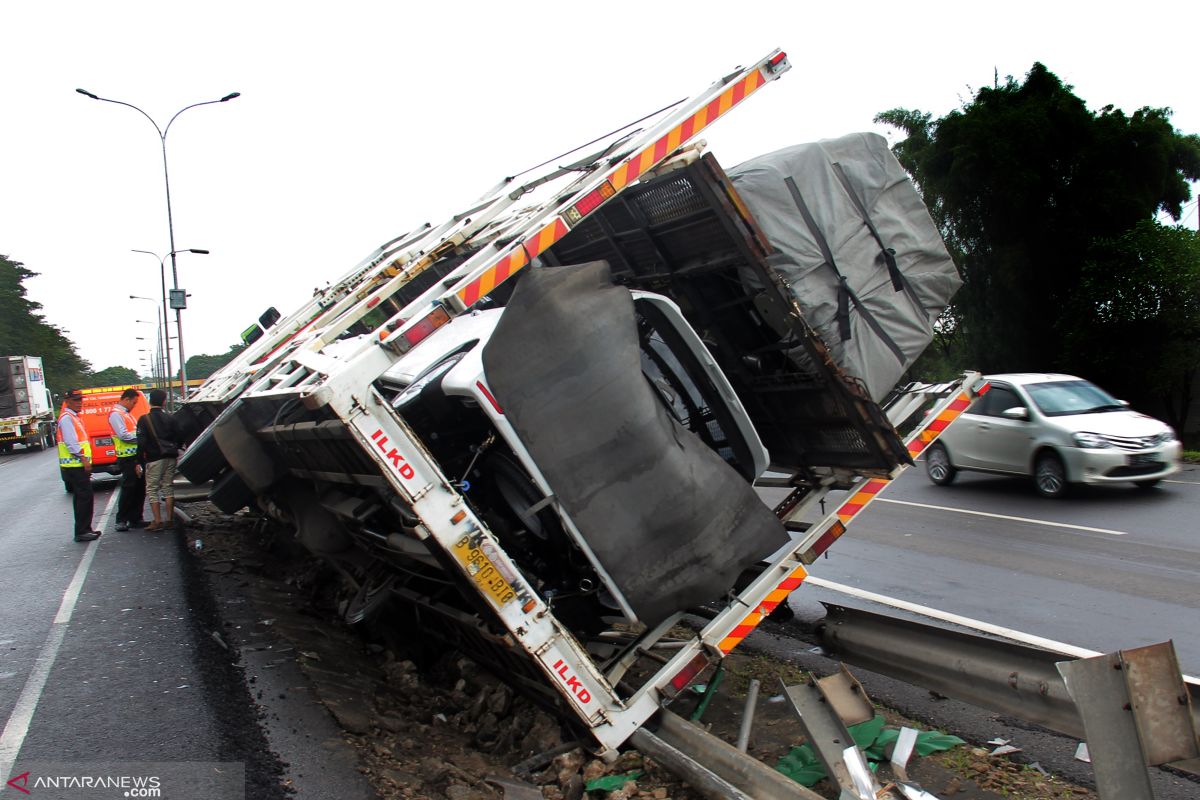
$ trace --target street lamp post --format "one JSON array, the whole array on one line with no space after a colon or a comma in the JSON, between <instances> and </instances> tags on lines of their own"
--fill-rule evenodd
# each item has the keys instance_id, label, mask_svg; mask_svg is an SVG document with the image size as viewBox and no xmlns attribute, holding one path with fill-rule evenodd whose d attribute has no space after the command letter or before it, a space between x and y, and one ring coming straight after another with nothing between
<instances>
[{"instance_id":1,"label":"street lamp post","mask_svg":"<svg viewBox=\"0 0 1200 800\"><path fill-rule=\"evenodd\" d=\"M156 388L160 387L161 364L161 359L158 347L157 335L155 338L155 348L152 352L154 353L149 365L150 383ZM134 337L137 341L146 342L145 337ZM141 357L140 361L145 362L145 358ZM138 352L143 352L140 348Z\"/></svg>"},{"instance_id":2,"label":"street lamp post","mask_svg":"<svg viewBox=\"0 0 1200 800\"><path fill-rule=\"evenodd\" d=\"M173 283L174 290L179 291L176 258L176 251L173 230L173 224L166 143L167 136L172 123L185 111L200 106L227 102L240 96L240 92L233 92L217 100L200 102L186 106L175 113L164 127L160 127L152 117L140 108L127 102L100 97L81 88L76 88L78 93L95 100L127 106L137 111L150 121L155 128L161 140L168 218L170 253L172 263ZM186 399L187 393L186 360L184 354L181 315L181 307L176 307L176 318L180 368L181 394Z\"/></svg>"},{"instance_id":3,"label":"street lamp post","mask_svg":"<svg viewBox=\"0 0 1200 800\"><path fill-rule=\"evenodd\" d=\"M160 347L159 356L161 360L164 356L167 360L167 365L165 371L161 373L163 377L169 377L171 371L169 363L168 333L164 323L164 317L162 309L160 309L158 301L152 298L142 296L130 295L130 299L147 301L153 303L156 309L156 317L158 321L156 329L156 341Z\"/></svg>"},{"instance_id":4,"label":"street lamp post","mask_svg":"<svg viewBox=\"0 0 1200 800\"><path fill-rule=\"evenodd\" d=\"M167 358L167 374L172 375L169 346L167 346L168 335L166 325L168 318L167 292L165 281L165 262L166 256L160 256L152 251L133 249L132 252L149 254L160 262L160 278L161 288L164 350ZM187 389L185 360L182 345L182 330L179 309L176 308L176 320L178 328L177 344L179 348L180 368L180 388L182 395L186 398ZM174 264L176 253L210 254L210 250L205 249L190 248L173 251L169 254ZM174 286L178 288L177 279ZM167 397L172 397L169 391Z\"/></svg>"},{"instance_id":5,"label":"street lamp post","mask_svg":"<svg viewBox=\"0 0 1200 800\"><path fill-rule=\"evenodd\" d=\"M166 389L169 378L169 373L164 364L164 359L163 344L160 340L158 330L154 336L156 355L156 367L157 373L156 388L161 388ZM157 323L146 320L134 320L143 324L156 325ZM138 340L145 341L144 337L136 337Z\"/></svg>"}]
</instances>

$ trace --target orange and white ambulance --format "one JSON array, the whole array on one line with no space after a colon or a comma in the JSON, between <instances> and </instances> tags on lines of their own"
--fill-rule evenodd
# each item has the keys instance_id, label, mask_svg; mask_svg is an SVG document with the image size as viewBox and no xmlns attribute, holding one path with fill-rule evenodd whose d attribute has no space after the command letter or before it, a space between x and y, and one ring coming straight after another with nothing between
<instances>
[{"instance_id":1,"label":"orange and white ambulance","mask_svg":"<svg viewBox=\"0 0 1200 800\"><path fill-rule=\"evenodd\" d=\"M91 442L93 458L93 474L100 472L116 475L120 474L109 416L126 388L139 389L139 398L130 413L136 420L149 411L149 406L144 387L139 385L82 389L83 403L80 418ZM66 411L65 403L60 406L59 416Z\"/></svg>"}]
</instances>

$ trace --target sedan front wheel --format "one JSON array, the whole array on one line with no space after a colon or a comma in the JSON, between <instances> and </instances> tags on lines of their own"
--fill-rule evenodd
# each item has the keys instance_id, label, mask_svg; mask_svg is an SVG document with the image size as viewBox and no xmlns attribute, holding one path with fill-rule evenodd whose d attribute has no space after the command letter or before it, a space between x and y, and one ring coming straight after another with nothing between
<instances>
[{"instance_id":1,"label":"sedan front wheel","mask_svg":"<svg viewBox=\"0 0 1200 800\"><path fill-rule=\"evenodd\" d=\"M1042 454L1037 458L1034 475L1035 486L1040 494L1049 498L1060 498L1066 494L1068 487L1064 465L1061 458L1055 453L1048 452Z\"/></svg>"},{"instance_id":2,"label":"sedan front wheel","mask_svg":"<svg viewBox=\"0 0 1200 800\"><path fill-rule=\"evenodd\" d=\"M950 484L956 477L957 471L951 462L948 452L942 443L937 442L930 447L926 455L926 471L930 481L936 485L943 486Z\"/></svg>"}]
</instances>

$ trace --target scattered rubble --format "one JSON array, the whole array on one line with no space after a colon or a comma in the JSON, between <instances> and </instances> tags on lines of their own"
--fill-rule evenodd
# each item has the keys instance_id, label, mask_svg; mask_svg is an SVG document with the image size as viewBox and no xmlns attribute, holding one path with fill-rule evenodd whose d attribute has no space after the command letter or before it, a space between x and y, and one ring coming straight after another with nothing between
<instances>
[{"instance_id":1,"label":"scattered rubble","mask_svg":"<svg viewBox=\"0 0 1200 800\"><path fill-rule=\"evenodd\" d=\"M340 599L336 575L289 544L288 537L251 514L225 515L206 503L189 504L189 537L204 543L190 552L202 561L211 581L230 582L257 622L212 633L214 639L233 652L264 646L262 637L271 637L275 651L295 658L312 685L312 693L336 720L345 741L357 754L359 767L381 799L430 800L687 800L700 797L652 759L630 749L611 764L594 757L561 723L467 657L451 652L433 654L387 629L344 625L336 614ZM958 748L909 763L909 775L942 800L1057 800L1096 797L1089 790L1071 786L982 745ZM725 684L704 707L700 723L730 743L736 740L747 686L752 678L768 688L761 697L749 753L773 766L803 738L787 703L771 702L781 681L795 683L805 677L794 665L756 653L734 654L727 659ZM702 696L677 700L677 714L692 715ZM824 780L813 789L830 798L838 796L832 784ZM884 710L888 725L914 725Z\"/></svg>"}]
</instances>

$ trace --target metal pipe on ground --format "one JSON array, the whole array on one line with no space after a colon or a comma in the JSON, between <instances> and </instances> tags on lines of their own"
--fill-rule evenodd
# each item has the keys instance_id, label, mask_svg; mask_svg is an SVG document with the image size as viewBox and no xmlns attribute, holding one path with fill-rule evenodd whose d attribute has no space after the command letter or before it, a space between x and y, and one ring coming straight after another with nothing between
<instances>
[{"instance_id":1,"label":"metal pipe on ground","mask_svg":"<svg viewBox=\"0 0 1200 800\"><path fill-rule=\"evenodd\" d=\"M736 747L741 753L746 753L753 724L760 685L759 679L750 679Z\"/></svg>"}]
</instances>

